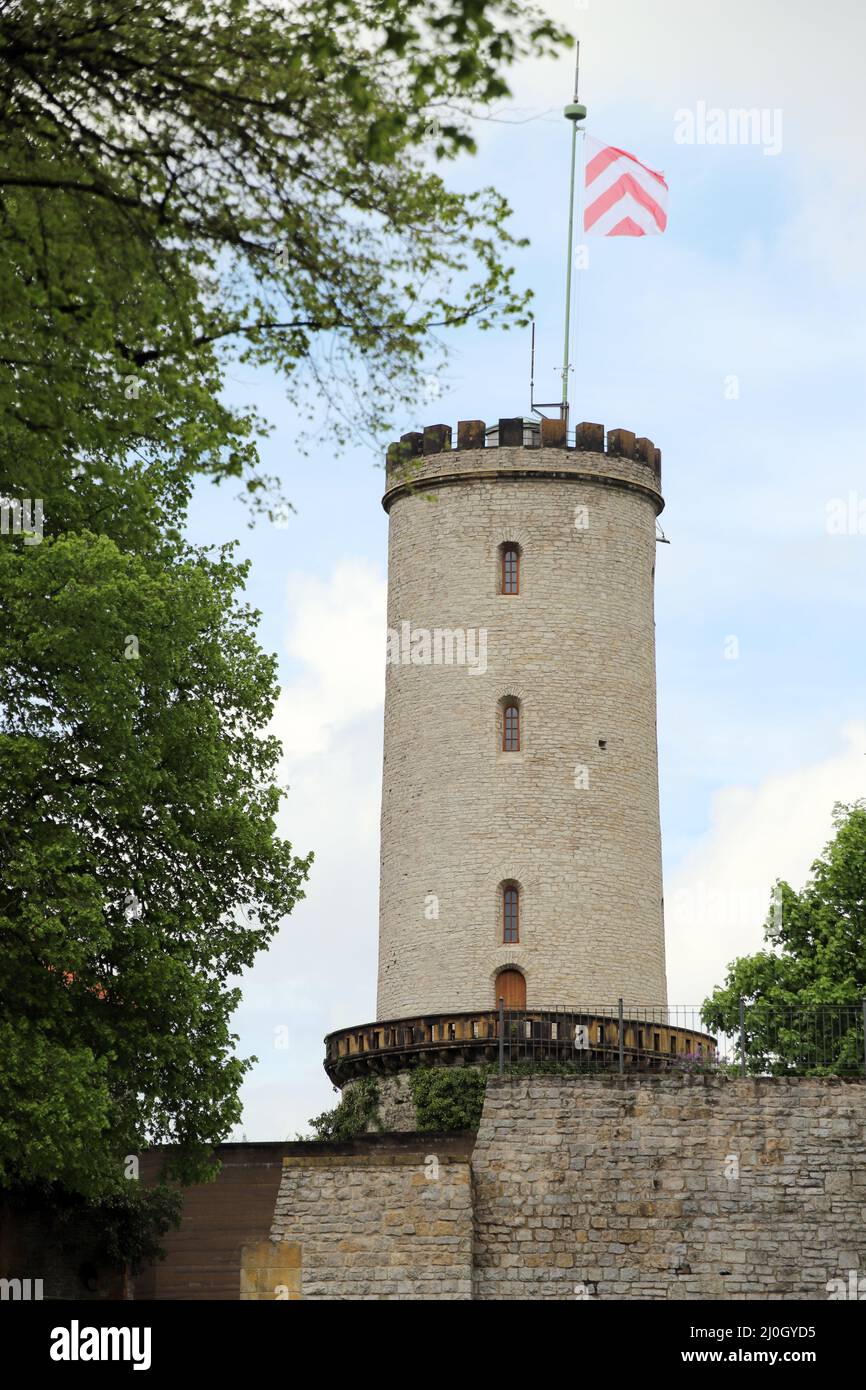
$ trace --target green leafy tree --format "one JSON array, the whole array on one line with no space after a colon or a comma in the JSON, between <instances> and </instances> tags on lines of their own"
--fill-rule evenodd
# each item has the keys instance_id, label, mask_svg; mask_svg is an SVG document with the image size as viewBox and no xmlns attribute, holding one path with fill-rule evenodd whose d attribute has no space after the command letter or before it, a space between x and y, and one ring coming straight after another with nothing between
<instances>
[{"instance_id":1,"label":"green leafy tree","mask_svg":"<svg viewBox=\"0 0 866 1390\"><path fill-rule=\"evenodd\" d=\"M258 468L257 439L266 428L254 409L229 409L218 397L229 358L276 368L300 410L332 409L331 434L381 434L389 404L419 401L438 330L472 321L483 327L525 321L526 295L513 287L507 205L497 191L453 192L438 170L446 161L475 148L464 113L484 110L508 92L502 73L522 54L545 51L566 36L522 0L291 0L0 0L0 112L4 133L0 173L1 301L0 400L5 458L25 465L30 496L43 496L58 471L69 482L83 466L111 491L111 464L134 451L139 462L180 455L184 470L244 478L254 499L273 496Z\"/></svg>"},{"instance_id":2,"label":"green leafy tree","mask_svg":"<svg viewBox=\"0 0 866 1390\"><path fill-rule=\"evenodd\" d=\"M316 1139L323 1142L348 1142L365 1133L371 1128L382 1129L379 1119L379 1095L378 1084L375 1077L364 1077L352 1083L343 1094L339 1103L332 1111L323 1112L309 1120Z\"/></svg>"},{"instance_id":3,"label":"green leafy tree","mask_svg":"<svg viewBox=\"0 0 866 1390\"><path fill-rule=\"evenodd\" d=\"M834 807L835 836L814 863L807 883L799 893L784 882L777 883L764 931L767 949L731 962L723 989L718 987L704 1004L702 1013L708 1026L738 1036L740 998L747 1004L747 1069L752 1072L860 1072L863 1066L863 1031L861 1002L866 995L866 802Z\"/></svg>"},{"instance_id":4,"label":"green leafy tree","mask_svg":"<svg viewBox=\"0 0 866 1390\"><path fill-rule=\"evenodd\" d=\"M252 613L234 600L244 572L225 555L212 558L180 548L172 563L123 552L109 536L68 535L32 548L15 563L7 544L2 554L3 622L0 634L0 785L2 869L0 888L0 1182L53 1182L91 1197L122 1184L122 1159L150 1143L175 1143L174 1174L185 1182L204 1175L208 1149L239 1120L238 1087L249 1063L234 1056L229 1021L240 994L226 982L249 966L301 894L309 861L297 859L274 831L280 792L273 778L280 745L263 734L275 701L274 662L255 645Z\"/></svg>"},{"instance_id":5,"label":"green leafy tree","mask_svg":"<svg viewBox=\"0 0 866 1390\"><path fill-rule=\"evenodd\" d=\"M253 503L271 509L279 498L260 471L258 446L266 425L254 409L227 405L222 396L230 360L275 369L302 411L328 400L332 433L381 430L390 403L416 400L441 328L522 322L527 297L513 286L506 204L495 191L453 192L440 174L445 162L473 149L466 118L506 95L503 73L521 54L545 52L563 36L521 0L187 0L0 0L0 433L0 499L42 499L44 535L0 537L0 1184L57 1191L103 1210L136 1250L148 1244L122 1176L124 1156L161 1139L176 1144L172 1173L184 1183L207 1175L209 1150L239 1118L238 1088L249 1062L235 1057L228 1023L239 994L229 983L265 946L300 895L309 864L276 834L278 745L265 734L276 695L274 664L255 643L256 616L240 600L245 568L182 541L190 490L197 476L243 479Z\"/></svg>"}]
</instances>

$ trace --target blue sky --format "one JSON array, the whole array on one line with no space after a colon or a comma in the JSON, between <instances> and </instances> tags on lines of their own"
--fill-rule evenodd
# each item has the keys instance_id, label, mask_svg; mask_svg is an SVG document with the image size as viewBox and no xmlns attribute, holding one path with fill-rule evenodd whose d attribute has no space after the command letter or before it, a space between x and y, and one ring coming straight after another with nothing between
<instances>
[{"instance_id":1,"label":"blue sky","mask_svg":"<svg viewBox=\"0 0 866 1390\"><path fill-rule=\"evenodd\" d=\"M866 794L866 713L864 709L866 518L863 247L866 237L859 63L866 37L862 7L834 0L833 23L804 0L716 3L711 0L592 0L545 6L580 34L588 130L665 173L670 186L669 229L661 238L589 240L590 264L581 276L572 417L633 429L661 446L666 502L656 578L660 765L671 1000L698 1004L734 954L760 947L764 908L776 875L800 884L829 833L832 803ZM199 487L190 523L192 539L211 542L238 537L252 564L248 596L262 612L261 643L279 654L283 692L274 727L284 740L287 797L281 826L298 851L318 854L307 897L248 976L237 1020L241 1053L260 1057L245 1086L244 1132L250 1140L291 1137L336 1100L321 1067L323 1033L374 1017L386 543L381 459L364 448L338 454L323 437L304 458L286 384L261 371L237 367L227 387L232 402L253 403L276 426L262 454L298 510L284 528L261 523L252 532L228 488ZM537 396L553 398L561 349L569 130L559 111L571 94L573 55L529 64L512 74L513 96L478 128L479 154L447 172L454 187L497 186L514 207L513 228L532 242L516 259L522 281L534 290L538 334ZM528 333L482 334L470 328L454 336L439 395L398 423L398 432L444 421L528 412ZM676 112L709 106L781 111L782 149L771 157L759 146L676 144ZM844 534L828 533L828 506L852 494L864 520Z\"/></svg>"}]
</instances>

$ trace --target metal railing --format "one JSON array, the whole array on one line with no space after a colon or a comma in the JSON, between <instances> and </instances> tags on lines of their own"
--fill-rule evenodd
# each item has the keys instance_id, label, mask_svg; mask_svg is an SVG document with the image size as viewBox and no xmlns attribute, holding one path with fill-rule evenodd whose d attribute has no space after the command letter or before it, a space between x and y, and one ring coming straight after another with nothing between
<instances>
[{"instance_id":1,"label":"metal railing","mask_svg":"<svg viewBox=\"0 0 866 1390\"><path fill-rule=\"evenodd\" d=\"M866 1075L866 1001L809 1008L779 1007L743 1001L719 1014L730 1031L712 1027L713 1014L702 1006L640 1005L620 1000L592 1005L499 1006L426 1013L345 1028L327 1036L325 1067L334 1082L369 1071L388 1072L418 1065L485 1065L501 1071L580 1071L713 1073L738 1076Z\"/></svg>"},{"instance_id":2,"label":"metal railing","mask_svg":"<svg viewBox=\"0 0 866 1390\"><path fill-rule=\"evenodd\" d=\"M831 1075L850 1076L866 1074L866 1000L857 1003L816 1006L811 1008L779 1007L760 1002L750 1004L740 1001L740 1025L735 1041L736 1060L740 1074L758 1076Z\"/></svg>"},{"instance_id":3,"label":"metal railing","mask_svg":"<svg viewBox=\"0 0 866 1390\"><path fill-rule=\"evenodd\" d=\"M631 1005L620 999L613 1003L582 1007L509 1008L500 1000L497 1023L499 1069L612 1071L626 1072L718 1070L720 1064L719 1037L707 1032L699 1007L664 1005Z\"/></svg>"},{"instance_id":4,"label":"metal railing","mask_svg":"<svg viewBox=\"0 0 866 1390\"><path fill-rule=\"evenodd\" d=\"M798 1008L739 1001L738 1026L730 1032L708 1031L702 1006L633 1006L619 1001L611 1007L553 1009L509 1008L501 1000L498 1012L498 1069L614 1071L620 1074L661 1070L746 1076L866 1075L866 1002Z\"/></svg>"}]
</instances>

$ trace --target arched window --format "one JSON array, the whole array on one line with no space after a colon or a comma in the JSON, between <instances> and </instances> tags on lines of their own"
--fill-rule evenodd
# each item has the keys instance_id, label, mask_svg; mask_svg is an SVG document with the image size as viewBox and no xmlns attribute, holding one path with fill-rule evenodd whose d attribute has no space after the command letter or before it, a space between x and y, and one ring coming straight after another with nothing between
<instances>
[{"instance_id":1,"label":"arched window","mask_svg":"<svg viewBox=\"0 0 866 1390\"><path fill-rule=\"evenodd\" d=\"M517 595L520 590L520 552L518 546L511 544L507 544L501 547L501 573L500 592L505 595Z\"/></svg>"},{"instance_id":2,"label":"arched window","mask_svg":"<svg viewBox=\"0 0 866 1390\"><path fill-rule=\"evenodd\" d=\"M503 713L503 732L502 751L507 752L520 752L520 713L519 704L510 701L505 707Z\"/></svg>"},{"instance_id":3,"label":"arched window","mask_svg":"<svg viewBox=\"0 0 866 1390\"><path fill-rule=\"evenodd\" d=\"M519 944L519 890L513 886L507 886L503 892L503 911L502 915L503 925L502 939L504 944Z\"/></svg>"}]
</instances>

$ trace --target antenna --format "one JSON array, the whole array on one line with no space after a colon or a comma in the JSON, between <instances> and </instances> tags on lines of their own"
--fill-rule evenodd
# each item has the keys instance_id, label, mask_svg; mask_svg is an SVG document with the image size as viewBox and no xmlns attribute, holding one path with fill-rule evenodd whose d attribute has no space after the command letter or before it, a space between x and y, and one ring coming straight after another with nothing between
<instances>
[{"instance_id":1,"label":"antenna","mask_svg":"<svg viewBox=\"0 0 866 1390\"><path fill-rule=\"evenodd\" d=\"M569 350L570 331L575 189L576 162L578 125L587 115L586 107L578 102L579 83L580 41L576 42L575 83L573 101L564 108L564 115L572 124L570 183L565 304L565 319L560 418L566 421L566 430L569 410L568 397Z\"/></svg>"},{"instance_id":2,"label":"antenna","mask_svg":"<svg viewBox=\"0 0 866 1390\"><path fill-rule=\"evenodd\" d=\"M535 360L535 322L533 318L531 326L531 351L530 374L530 409L534 412L534 382Z\"/></svg>"},{"instance_id":3,"label":"antenna","mask_svg":"<svg viewBox=\"0 0 866 1390\"><path fill-rule=\"evenodd\" d=\"M534 319L532 325L530 380L530 407L532 412L541 415L544 409L558 409L567 426L569 407L568 403L569 343L571 324L571 299L573 248L573 235L577 150L578 123L586 118L587 108L578 102L580 45L577 40L573 101L564 108L564 116L572 122L571 158L565 305L565 323L561 399L555 402L534 402L535 325Z\"/></svg>"}]
</instances>

